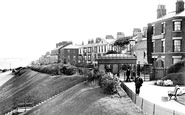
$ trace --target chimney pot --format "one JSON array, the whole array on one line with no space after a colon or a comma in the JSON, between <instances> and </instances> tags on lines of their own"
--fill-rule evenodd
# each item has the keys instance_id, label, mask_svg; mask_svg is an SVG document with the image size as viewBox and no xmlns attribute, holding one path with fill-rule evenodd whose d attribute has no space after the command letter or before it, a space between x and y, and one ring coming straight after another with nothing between
<instances>
[{"instance_id":1,"label":"chimney pot","mask_svg":"<svg viewBox=\"0 0 185 115\"><path fill-rule=\"evenodd\" d=\"M184 1L182 0L177 0L176 5L176 13L180 13L180 12L184 11Z\"/></svg>"},{"instance_id":2,"label":"chimney pot","mask_svg":"<svg viewBox=\"0 0 185 115\"><path fill-rule=\"evenodd\" d=\"M166 15L166 10L165 5L158 5L157 14L157 18L161 18L162 17L165 15Z\"/></svg>"}]
</instances>

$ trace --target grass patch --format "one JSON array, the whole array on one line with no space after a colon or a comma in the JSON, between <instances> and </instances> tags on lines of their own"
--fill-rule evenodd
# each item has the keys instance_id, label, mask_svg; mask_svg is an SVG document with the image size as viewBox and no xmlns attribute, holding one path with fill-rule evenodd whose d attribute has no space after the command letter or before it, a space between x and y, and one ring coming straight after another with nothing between
<instances>
[{"instance_id":1,"label":"grass patch","mask_svg":"<svg viewBox=\"0 0 185 115\"><path fill-rule=\"evenodd\" d=\"M29 69L25 69L20 71L24 71L22 75L18 76L15 76L12 78L2 86L0 88L0 114L3 114L9 111L19 103L22 103L23 101L30 102L30 101L34 102L34 105L45 100L54 95L66 90L83 81L87 79L86 78L76 75L69 76L65 75L59 75L53 76L46 74L41 73L33 71Z\"/></svg>"},{"instance_id":2,"label":"grass patch","mask_svg":"<svg viewBox=\"0 0 185 115\"><path fill-rule=\"evenodd\" d=\"M127 95L125 91L124 94L124 98L115 97L113 98L112 99L110 95L103 94L103 90L99 87L91 87L84 83L81 83L61 93L60 95L49 101L36 107L30 111L29 111L24 115L144 115L140 108L135 105Z\"/></svg>"}]
</instances>

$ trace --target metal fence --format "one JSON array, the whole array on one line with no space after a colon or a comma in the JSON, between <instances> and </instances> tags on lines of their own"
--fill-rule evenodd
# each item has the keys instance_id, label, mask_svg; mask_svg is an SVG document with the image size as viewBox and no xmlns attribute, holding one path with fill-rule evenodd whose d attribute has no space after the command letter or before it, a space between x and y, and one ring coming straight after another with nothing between
<instances>
[{"instance_id":1,"label":"metal fence","mask_svg":"<svg viewBox=\"0 0 185 115\"><path fill-rule=\"evenodd\" d=\"M181 113L177 111L165 108L150 102L138 96L136 96L136 94L131 90L123 83L122 85L123 85L122 87L125 91L127 94L136 105L141 109L142 109L143 112L147 115L185 115L184 113Z\"/></svg>"}]
</instances>

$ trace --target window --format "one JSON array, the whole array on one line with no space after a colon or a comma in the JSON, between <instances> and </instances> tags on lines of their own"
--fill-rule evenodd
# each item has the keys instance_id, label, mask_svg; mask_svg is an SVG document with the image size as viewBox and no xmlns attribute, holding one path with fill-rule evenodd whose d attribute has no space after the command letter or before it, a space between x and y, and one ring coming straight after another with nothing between
<instances>
[{"instance_id":1,"label":"window","mask_svg":"<svg viewBox=\"0 0 185 115\"><path fill-rule=\"evenodd\" d=\"M101 46L102 51L103 53L103 46Z\"/></svg>"},{"instance_id":2,"label":"window","mask_svg":"<svg viewBox=\"0 0 185 115\"><path fill-rule=\"evenodd\" d=\"M155 35L155 25L152 25L153 35Z\"/></svg>"},{"instance_id":3,"label":"window","mask_svg":"<svg viewBox=\"0 0 185 115\"><path fill-rule=\"evenodd\" d=\"M104 52L106 52L106 46L104 46Z\"/></svg>"},{"instance_id":4,"label":"window","mask_svg":"<svg viewBox=\"0 0 185 115\"><path fill-rule=\"evenodd\" d=\"M165 33L165 23L163 23L161 24L162 28L161 29L161 33Z\"/></svg>"},{"instance_id":5,"label":"window","mask_svg":"<svg viewBox=\"0 0 185 115\"><path fill-rule=\"evenodd\" d=\"M165 41L163 39L161 42L161 52L165 52Z\"/></svg>"},{"instance_id":6,"label":"window","mask_svg":"<svg viewBox=\"0 0 185 115\"><path fill-rule=\"evenodd\" d=\"M84 52L85 54L87 52L85 47Z\"/></svg>"},{"instance_id":7,"label":"window","mask_svg":"<svg viewBox=\"0 0 185 115\"><path fill-rule=\"evenodd\" d=\"M151 42L153 43L153 51L151 52L155 52L155 41Z\"/></svg>"},{"instance_id":8,"label":"window","mask_svg":"<svg viewBox=\"0 0 185 115\"><path fill-rule=\"evenodd\" d=\"M173 60L172 64L173 63L174 64L182 60L180 59L182 58L172 58Z\"/></svg>"},{"instance_id":9,"label":"window","mask_svg":"<svg viewBox=\"0 0 185 115\"><path fill-rule=\"evenodd\" d=\"M173 40L173 51L176 52L180 52L181 50L181 40L180 39L177 39Z\"/></svg>"},{"instance_id":10,"label":"window","mask_svg":"<svg viewBox=\"0 0 185 115\"><path fill-rule=\"evenodd\" d=\"M91 56L89 54L88 59L89 60L91 60Z\"/></svg>"},{"instance_id":11,"label":"window","mask_svg":"<svg viewBox=\"0 0 185 115\"><path fill-rule=\"evenodd\" d=\"M73 56L73 59L76 59L76 56Z\"/></svg>"},{"instance_id":12,"label":"window","mask_svg":"<svg viewBox=\"0 0 185 115\"><path fill-rule=\"evenodd\" d=\"M94 47L94 53L97 53L97 47Z\"/></svg>"},{"instance_id":13,"label":"window","mask_svg":"<svg viewBox=\"0 0 185 115\"><path fill-rule=\"evenodd\" d=\"M91 48L88 48L88 52L91 52Z\"/></svg>"},{"instance_id":14,"label":"window","mask_svg":"<svg viewBox=\"0 0 185 115\"><path fill-rule=\"evenodd\" d=\"M68 53L70 53L70 50L68 50Z\"/></svg>"},{"instance_id":15,"label":"window","mask_svg":"<svg viewBox=\"0 0 185 115\"><path fill-rule=\"evenodd\" d=\"M143 56L145 60L146 57L146 51L143 51ZM135 53L135 52L134 51L134 53Z\"/></svg>"},{"instance_id":16,"label":"window","mask_svg":"<svg viewBox=\"0 0 185 115\"><path fill-rule=\"evenodd\" d=\"M181 31L181 21L173 21L173 31Z\"/></svg>"}]
</instances>

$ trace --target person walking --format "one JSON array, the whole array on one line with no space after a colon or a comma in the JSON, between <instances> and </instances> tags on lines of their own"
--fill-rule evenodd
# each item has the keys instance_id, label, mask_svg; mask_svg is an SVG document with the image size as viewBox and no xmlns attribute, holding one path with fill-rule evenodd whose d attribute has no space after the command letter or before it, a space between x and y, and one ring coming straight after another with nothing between
<instances>
[{"instance_id":1,"label":"person walking","mask_svg":"<svg viewBox=\"0 0 185 115\"><path fill-rule=\"evenodd\" d=\"M138 96L140 92L140 89L143 83L143 79L139 76L138 75L135 79L135 92Z\"/></svg>"},{"instance_id":2,"label":"person walking","mask_svg":"<svg viewBox=\"0 0 185 115\"><path fill-rule=\"evenodd\" d=\"M126 82L130 81L130 77L129 79L130 73L130 69L128 68L126 72L126 77L127 75Z\"/></svg>"}]
</instances>

